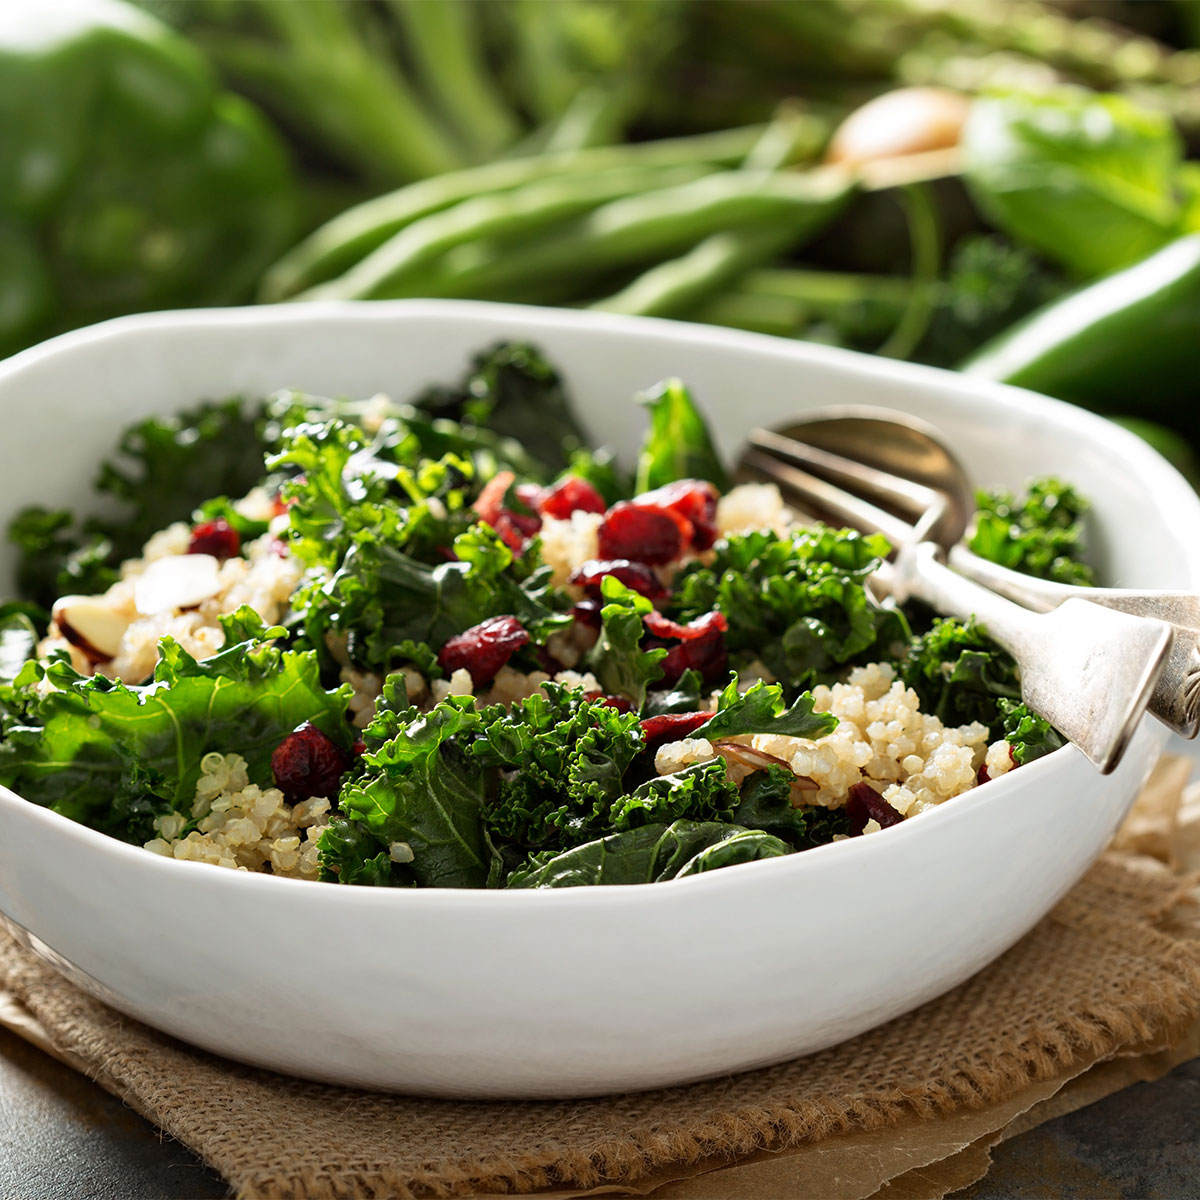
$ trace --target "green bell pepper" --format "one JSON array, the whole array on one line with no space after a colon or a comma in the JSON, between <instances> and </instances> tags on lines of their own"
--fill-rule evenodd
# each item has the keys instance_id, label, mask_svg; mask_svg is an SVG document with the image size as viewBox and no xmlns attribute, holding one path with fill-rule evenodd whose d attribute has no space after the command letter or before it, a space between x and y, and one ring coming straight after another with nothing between
<instances>
[{"instance_id":1,"label":"green bell pepper","mask_svg":"<svg viewBox=\"0 0 1200 1200\"><path fill-rule=\"evenodd\" d=\"M1174 426L1195 442L1200 439L1195 416L1200 393L1200 233L1178 239L1138 263L1091 284L1041 308L979 349L961 367L967 374L1013 384L1108 413L1124 413Z\"/></svg>"},{"instance_id":2,"label":"green bell pepper","mask_svg":"<svg viewBox=\"0 0 1200 1200\"><path fill-rule=\"evenodd\" d=\"M168 307L235 303L249 298L258 275L289 243L296 231L297 195L288 154L276 133L250 103L219 89L211 66L193 46L155 18L118 0L8 0L0 8L0 273L0 354L8 353L50 334L121 313Z\"/></svg>"}]
</instances>

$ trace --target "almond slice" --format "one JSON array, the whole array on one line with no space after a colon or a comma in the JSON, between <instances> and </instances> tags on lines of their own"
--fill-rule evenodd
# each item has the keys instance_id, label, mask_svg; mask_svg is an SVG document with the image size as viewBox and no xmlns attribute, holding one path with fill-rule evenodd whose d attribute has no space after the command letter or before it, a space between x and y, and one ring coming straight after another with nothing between
<instances>
[{"instance_id":1,"label":"almond slice","mask_svg":"<svg viewBox=\"0 0 1200 1200\"><path fill-rule=\"evenodd\" d=\"M130 623L130 618L114 609L104 597L71 595L58 599L53 608L53 619L65 639L81 649L92 663L110 660L119 652L123 637Z\"/></svg>"},{"instance_id":2,"label":"almond slice","mask_svg":"<svg viewBox=\"0 0 1200 1200\"><path fill-rule=\"evenodd\" d=\"M193 607L218 594L221 589L219 578L219 562L214 556L203 554L170 555L154 560L134 583L134 601L138 612L144 615L152 615L166 611Z\"/></svg>"}]
</instances>

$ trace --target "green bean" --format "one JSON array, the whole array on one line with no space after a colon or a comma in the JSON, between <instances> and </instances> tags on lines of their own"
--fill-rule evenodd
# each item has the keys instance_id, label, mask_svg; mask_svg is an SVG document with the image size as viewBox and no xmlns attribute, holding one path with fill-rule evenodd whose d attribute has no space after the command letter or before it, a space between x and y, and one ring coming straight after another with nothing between
<instances>
[{"instance_id":1,"label":"green bean","mask_svg":"<svg viewBox=\"0 0 1200 1200\"><path fill-rule=\"evenodd\" d=\"M465 0L388 0L388 6L403 27L421 83L438 104L461 140L481 158L491 156L516 141L520 134L520 125L493 82L481 47L477 15L469 11Z\"/></svg>"},{"instance_id":2,"label":"green bean","mask_svg":"<svg viewBox=\"0 0 1200 1200\"><path fill-rule=\"evenodd\" d=\"M802 303L783 297L746 293L735 291L726 291L715 295L698 308L687 314L689 320L787 337L799 335L812 319L812 313Z\"/></svg>"},{"instance_id":3,"label":"green bean","mask_svg":"<svg viewBox=\"0 0 1200 1200\"><path fill-rule=\"evenodd\" d=\"M477 296L523 300L525 288L552 278L577 279L577 292L586 291L581 282L598 274L679 253L717 232L735 227L788 228L804 214L814 209L822 213L850 192L854 181L844 172L826 168L802 173L721 172L687 184L614 201L573 222L560 232L505 247L503 253L485 243L464 244L445 256L438 271L420 281L419 290L388 291L388 295Z\"/></svg>"},{"instance_id":4,"label":"green bean","mask_svg":"<svg viewBox=\"0 0 1200 1200\"><path fill-rule=\"evenodd\" d=\"M338 274L400 230L419 219L485 192L505 191L532 182L574 172L598 171L618 167L666 167L695 164L727 165L740 162L767 128L760 125L706 134L627 145L598 147L562 154L503 160L427 179L380 196L344 212L314 232L275 264L264 278L260 299L277 302Z\"/></svg>"},{"instance_id":5,"label":"green bean","mask_svg":"<svg viewBox=\"0 0 1200 1200\"><path fill-rule=\"evenodd\" d=\"M301 293L297 299L372 298L397 295L405 288L421 288L424 278L420 270L461 244L501 235L509 238L592 210L610 201L692 181L712 169L700 165L665 168L619 168L594 174L568 176L534 183L509 191L482 195L423 218L406 227L339 277Z\"/></svg>"},{"instance_id":6,"label":"green bean","mask_svg":"<svg viewBox=\"0 0 1200 1200\"><path fill-rule=\"evenodd\" d=\"M778 227L737 229L712 235L681 257L652 267L622 291L590 306L599 310L636 315L678 316L713 296L732 279L750 267L766 262L803 241L830 220L846 193L829 201L795 212L794 219L779 223Z\"/></svg>"}]
</instances>

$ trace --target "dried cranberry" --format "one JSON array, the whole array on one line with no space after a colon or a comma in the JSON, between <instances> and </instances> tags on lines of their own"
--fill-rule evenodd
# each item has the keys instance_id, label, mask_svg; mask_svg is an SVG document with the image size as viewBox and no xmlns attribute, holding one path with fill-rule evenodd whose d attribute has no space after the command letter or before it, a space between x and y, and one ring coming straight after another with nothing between
<instances>
[{"instance_id":1,"label":"dried cranberry","mask_svg":"<svg viewBox=\"0 0 1200 1200\"><path fill-rule=\"evenodd\" d=\"M593 598L586 598L573 606L572 613L573 618L582 625L598 629L602 624L601 611L604 603L600 600Z\"/></svg>"},{"instance_id":2,"label":"dried cranberry","mask_svg":"<svg viewBox=\"0 0 1200 1200\"><path fill-rule=\"evenodd\" d=\"M683 713L666 714L644 719L639 723L646 742L646 751L653 753L662 745L684 739L712 718L712 712Z\"/></svg>"},{"instance_id":3,"label":"dried cranberry","mask_svg":"<svg viewBox=\"0 0 1200 1200\"><path fill-rule=\"evenodd\" d=\"M663 638L672 638L688 641L711 638L715 634L724 633L728 627L728 623L724 615L718 611L712 611L701 616L686 624L680 624L671 620L656 612L647 613L644 619L645 628L655 636Z\"/></svg>"},{"instance_id":4,"label":"dried cranberry","mask_svg":"<svg viewBox=\"0 0 1200 1200\"><path fill-rule=\"evenodd\" d=\"M623 559L655 565L668 563L679 557L690 534L686 521L667 509L643 506L622 500L609 509L598 529L599 558L608 560Z\"/></svg>"},{"instance_id":5,"label":"dried cranberry","mask_svg":"<svg viewBox=\"0 0 1200 1200\"><path fill-rule=\"evenodd\" d=\"M632 711L632 704L626 697L607 694L600 691L594 690L584 693L583 699L588 701L599 702L616 709L622 713L628 713Z\"/></svg>"},{"instance_id":6,"label":"dried cranberry","mask_svg":"<svg viewBox=\"0 0 1200 1200\"><path fill-rule=\"evenodd\" d=\"M225 559L237 556L240 552L240 536L224 517L193 526L187 554L206 554L221 559Z\"/></svg>"},{"instance_id":7,"label":"dried cranberry","mask_svg":"<svg viewBox=\"0 0 1200 1200\"><path fill-rule=\"evenodd\" d=\"M514 553L520 553L530 537L541 529L541 519L535 513L520 513L504 504L516 477L509 471L498 472L485 486L475 502L474 508L481 521L491 526ZM532 485L520 485L513 489L518 500L527 505L539 494L541 490Z\"/></svg>"},{"instance_id":8,"label":"dried cranberry","mask_svg":"<svg viewBox=\"0 0 1200 1200\"><path fill-rule=\"evenodd\" d=\"M990 775L985 764L981 764L977 771L976 782L977 786L990 781Z\"/></svg>"},{"instance_id":9,"label":"dried cranberry","mask_svg":"<svg viewBox=\"0 0 1200 1200\"><path fill-rule=\"evenodd\" d=\"M439 652L438 663L449 673L464 667L471 675L473 683L477 687L490 681L509 660L516 651L529 642L529 634L517 619L511 616L497 616L489 619L449 639Z\"/></svg>"},{"instance_id":10,"label":"dried cranberry","mask_svg":"<svg viewBox=\"0 0 1200 1200\"><path fill-rule=\"evenodd\" d=\"M868 821L873 819L884 828L900 823L904 818L882 796L876 789L863 781L851 786L846 806L853 834L861 834Z\"/></svg>"},{"instance_id":11,"label":"dried cranberry","mask_svg":"<svg viewBox=\"0 0 1200 1200\"><path fill-rule=\"evenodd\" d=\"M352 748L352 754L356 757L361 757L366 751L366 743L361 738L355 742Z\"/></svg>"},{"instance_id":12,"label":"dried cranberry","mask_svg":"<svg viewBox=\"0 0 1200 1200\"><path fill-rule=\"evenodd\" d=\"M669 652L660 664L663 671L662 683L669 686L675 682L689 669L698 671L707 683L726 673L728 661L723 635L728 624L723 614L715 611L703 615L684 625L672 621L655 612L648 613L642 620L652 639L643 645L644 649L665 645Z\"/></svg>"},{"instance_id":13,"label":"dried cranberry","mask_svg":"<svg viewBox=\"0 0 1200 1200\"><path fill-rule=\"evenodd\" d=\"M691 544L695 550L704 550L713 546L718 534L716 519L718 492L714 485L706 481L691 479L684 479L666 485L636 498L634 503L656 505L672 511L686 519L692 526Z\"/></svg>"},{"instance_id":14,"label":"dried cranberry","mask_svg":"<svg viewBox=\"0 0 1200 1200\"><path fill-rule=\"evenodd\" d=\"M350 765L350 760L346 753L326 735L310 723L305 723L285 739L272 753L271 764L276 784L289 804L294 804L310 797L321 796L336 800L341 778Z\"/></svg>"},{"instance_id":15,"label":"dried cranberry","mask_svg":"<svg viewBox=\"0 0 1200 1200\"><path fill-rule=\"evenodd\" d=\"M576 511L600 514L605 512L606 506L604 499L588 481L576 476L567 476L542 490L534 506L543 517L567 519Z\"/></svg>"},{"instance_id":16,"label":"dried cranberry","mask_svg":"<svg viewBox=\"0 0 1200 1200\"><path fill-rule=\"evenodd\" d=\"M571 575L570 582L582 588L593 598L601 598L601 580L608 575L612 575L628 588L652 600L665 598L667 590L649 566L642 562L633 562L626 559L604 560L593 559L583 562Z\"/></svg>"}]
</instances>

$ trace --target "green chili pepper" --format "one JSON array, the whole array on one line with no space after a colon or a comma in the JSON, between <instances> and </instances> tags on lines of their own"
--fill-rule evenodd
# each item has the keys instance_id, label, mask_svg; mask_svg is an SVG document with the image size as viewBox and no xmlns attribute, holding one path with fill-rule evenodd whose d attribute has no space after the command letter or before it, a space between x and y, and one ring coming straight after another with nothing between
<instances>
[{"instance_id":1,"label":"green chili pepper","mask_svg":"<svg viewBox=\"0 0 1200 1200\"><path fill-rule=\"evenodd\" d=\"M151 16L117 0L84 0L47 4L42 0L6 0L0 12L0 313L0 355L55 332L124 312L183 305L231 303L248 298L259 273L295 234L296 196L287 155L280 140L252 105L219 89L208 63L185 39Z\"/></svg>"},{"instance_id":2,"label":"green chili pepper","mask_svg":"<svg viewBox=\"0 0 1200 1200\"><path fill-rule=\"evenodd\" d=\"M1043 307L982 347L961 367L967 374L1006 382L1106 412L1119 412L1163 421L1186 430L1195 440L1194 409L1200 386L1200 233L1179 239L1131 267L1121 270Z\"/></svg>"}]
</instances>

